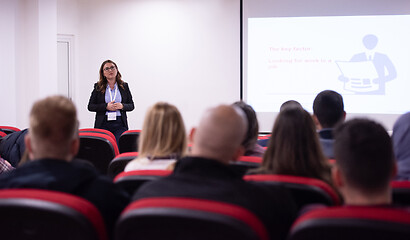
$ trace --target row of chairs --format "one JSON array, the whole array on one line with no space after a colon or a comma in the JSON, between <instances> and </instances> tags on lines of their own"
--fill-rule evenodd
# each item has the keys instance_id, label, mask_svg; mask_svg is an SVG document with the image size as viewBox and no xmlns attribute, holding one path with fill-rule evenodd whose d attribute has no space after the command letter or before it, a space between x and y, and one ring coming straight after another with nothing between
<instances>
[{"instance_id":1,"label":"row of chairs","mask_svg":"<svg viewBox=\"0 0 410 240\"><path fill-rule=\"evenodd\" d=\"M138 141L140 130L128 130L122 134L119 140L119 148L113 134L107 130L90 128L80 129L79 135L80 139L80 148L76 158L86 160L92 163L101 173L112 176L120 170L116 170L119 166L112 166L116 169L109 169L110 162L115 158L121 153L130 152L137 152L138 148Z\"/></svg>"},{"instance_id":2,"label":"row of chairs","mask_svg":"<svg viewBox=\"0 0 410 240\"><path fill-rule=\"evenodd\" d=\"M326 183L320 180L304 177L284 175L262 174L256 175L246 175L242 178L247 181L265 188L270 188L283 187L289 190L292 196L299 208L312 203L319 203L330 206L337 206L341 204L341 201L337 193ZM119 185L130 194L132 194L143 184L149 181L155 180L170 175L173 171L165 170L134 170L136 171L122 172L114 178L115 184ZM392 181L391 185L393 192L393 203L398 206L410 206L410 181Z\"/></svg>"},{"instance_id":3,"label":"row of chairs","mask_svg":"<svg viewBox=\"0 0 410 240\"><path fill-rule=\"evenodd\" d=\"M117 148L118 148L119 153L132 152L137 152L138 150L138 141L141 130L126 130L120 137ZM81 134L82 133L100 133L106 135L108 135L115 143L115 136L109 131L103 129L89 128L84 128L79 130ZM101 138L105 138L108 136L104 136ZM84 137L87 134L83 134Z\"/></svg>"},{"instance_id":4,"label":"row of chairs","mask_svg":"<svg viewBox=\"0 0 410 240\"><path fill-rule=\"evenodd\" d=\"M164 239L177 239L181 240L196 239L220 239L269 240L267 229L257 217L248 210L236 205L215 201L191 198L167 197L146 198L132 202L122 213L115 227L115 239L120 240L143 239L149 240ZM89 202L81 198L65 193L44 190L24 189L0 190L0 215L5 217L0 218L0 229L2 233L2 239L48 239L107 240L108 238L102 217L96 208ZM349 206L336 206L313 210L299 217L294 223L289 234L289 240L332 239L340 239L359 240L366 239L379 240L383 239L408 240L410 235L410 212L399 209L383 207Z\"/></svg>"}]
</instances>

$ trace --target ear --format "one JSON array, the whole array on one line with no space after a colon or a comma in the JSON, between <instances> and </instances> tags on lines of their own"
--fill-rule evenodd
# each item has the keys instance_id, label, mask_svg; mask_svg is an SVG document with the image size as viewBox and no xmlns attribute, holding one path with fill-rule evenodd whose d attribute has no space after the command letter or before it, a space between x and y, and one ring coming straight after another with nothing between
<instances>
[{"instance_id":1,"label":"ear","mask_svg":"<svg viewBox=\"0 0 410 240\"><path fill-rule=\"evenodd\" d=\"M194 137L196 133L196 128L195 127L191 129L189 136L189 141L192 145L194 142Z\"/></svg>"},{"instance_id":2,"label":"ear","mask_svg":"<svg viewBox=\"0 0 410 240\"><path fill-rule=\"evenodd\" d=\"M346 117L346 113L347 112L343 111L343 121L345 121Z\"/></svg>"},{"instance_id":3,"label":"ear","mask_svg":"<svg viewBox=\"0 0 410 240\"><path fill-rule=\"evenodd\" d=\"M322 127L316 115L313 114L312 117L315 124L317 130L321 130L322 128Z\"/></svg>"},{"instance_id":4,"label":"ear","mask_svg":"<svg viewBox=\"0 0 410 240\"><path fill-rule=\"evenodd\" d=\"M339 189L343 188L345 185L345 180L340 170L337 165L336 163L332 168L331 171L332 180L335 186Z\"/></svg>"},{"instance_id":5,"label":"ear","mask_svg":"<svg viewBox=\"0 0 410 240\"><path fill-rule=\"evenodd\" d=\"M28 152L29 159L34 159L33 152L33 148L31 140L30 134L26 134L24 138L25 145L26 149Z\"/></svg>"},{"instance_id":6,"label":"ear","mask_svg":"<svg viewBox=\"0 0 410 240\"><path fill-rule=\"evenodd\" d=\"M238 160L239 158L239 157L243 156L245 152L245 148L241 145L235 152L233 158L232 158L233 160L232 161L234 162Z\"/></svg>"},{"instance_id":7,"label":"ear","mask_svg":"<svg viewBox=\"0 0 410 240\"><path fill-rule=\"evenodd\" d=\"M71 141L70 149L70 153L72 156L72 157L76 156L79 150L80 142L80 140L78 136L76 139L75 137L75 139Z\"/></svg>"}]
</instances>

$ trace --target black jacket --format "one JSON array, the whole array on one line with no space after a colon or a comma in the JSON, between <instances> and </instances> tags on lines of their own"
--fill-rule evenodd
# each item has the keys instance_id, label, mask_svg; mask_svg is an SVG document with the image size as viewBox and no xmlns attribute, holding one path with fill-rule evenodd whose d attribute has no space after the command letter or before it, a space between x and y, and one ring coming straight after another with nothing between
<instances>
[{"instance_id":1,"label":"black jacket","mask_svg":"<svg viewBox=\"0 0 410 240\"><path fill-rule=\"evenodd\" d=\"M16 132L9 134L1 139L0 140L0 156L4 159L8 161L13 167L17 167L17 166L21 159L24 153L25 149L25 144L24 140L25 136L28 132L28 129L24 129L24 130Z\"/></svg>"},{"instance_id":2,"label":"black jacket","mask_svg":"<svg viewBox=\"0 0 410 240\"><path fill-rule=\"evenodd\" d=\"M296 206L289 193L285 189L278 187L277 191L271 191L244 181L242 177L225 165L215 160L196 157L185 157L177 162L174 172L170 176L154 181L147 183L140 187L133 197L133 200L149 197L188 197L219 201L233 204L244 207L252 212L262 220L268 230L271 239L285 239L288 231L296 215Z\"/></svg>"},{"instance_id":3,"label":"black jacket","mask_svg":"<svg viewBox=\"0 0 410 240\"><path fill-rule=\"evenodd\" d=\"M129 202L129 196L109 179L96 171L93 167L77 161L68 162L63 160L51 159L42 159L29 162L10 172L0 175L0 189L19 188L29 188L51 190L63 192L75 195L83 198L94 204L101 213L104 219L108 231L111 236L116 222L121 212Z\"/></svg>"},{"instance_id":4,"label":"black jacket","mask_svg":"<svg viewBox=\"0 0 410 240\"><path fill-rule=\"evenodd\" d=\"M97 90L97 83L95 83L94 88L91 94L88 105L88 111L96 112L94 128L101 128L105 116L107 104L105 101L105 94ZM120 110L122 119L124 125L128 130L128 125L126 111L132 111L134 108L134 104L131 93L129 89L128 84L124 82L124 89L118 87L122 99L121 103L123 104L123 108L124 109Z\"/></svg>"}]
</instances>

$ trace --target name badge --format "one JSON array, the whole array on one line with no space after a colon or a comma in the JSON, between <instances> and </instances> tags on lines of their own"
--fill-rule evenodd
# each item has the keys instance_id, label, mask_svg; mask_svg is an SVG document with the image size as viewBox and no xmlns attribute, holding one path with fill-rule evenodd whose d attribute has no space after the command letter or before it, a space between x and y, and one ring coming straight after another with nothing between
<instances>
[{"instance_id":1,"label":"name badge","mask_svg":"<svg viewBox=\"0 0 410 240\"><path fill-rule=\"evenodd\" d=\"M109 121L115 121L116 119L116 112L108 112L107 119Z\"/></svg>"}]
</instances>

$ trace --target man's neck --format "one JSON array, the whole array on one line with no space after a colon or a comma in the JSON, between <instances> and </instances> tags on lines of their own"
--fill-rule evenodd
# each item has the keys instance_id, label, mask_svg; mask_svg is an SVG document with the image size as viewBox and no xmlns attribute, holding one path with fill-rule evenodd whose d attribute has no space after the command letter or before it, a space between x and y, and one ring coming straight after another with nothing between
<instances>
[{"instance_id":1,"label":"man's neck","mask_svg":"<svg viewBox=\"0 0 410 240\"><path fill-rule=\"evenodd\" d=\"M42 155L33 155L32 158L33 160L46 159L54 159L58 161L61 160L59 161L63 161L70 162L72 160L72 156L68 156L64 157L60 156L53 156L51 155L46 154Z\"/></svg>"},{"instance_id":2,"label":"man's neck","mask_svg":"<svg viewBox=\"0 0 410 240\"><path fill-rule=\"evenodd\" d=\"M358 191L352 191L346 192L343 194L345 205L359 205L363 206L368 205L389 205L392 203L391 190L391 189L385 190L387 191L371 194L366 194L362 192Z\"/></svg>"}]
</instances>

